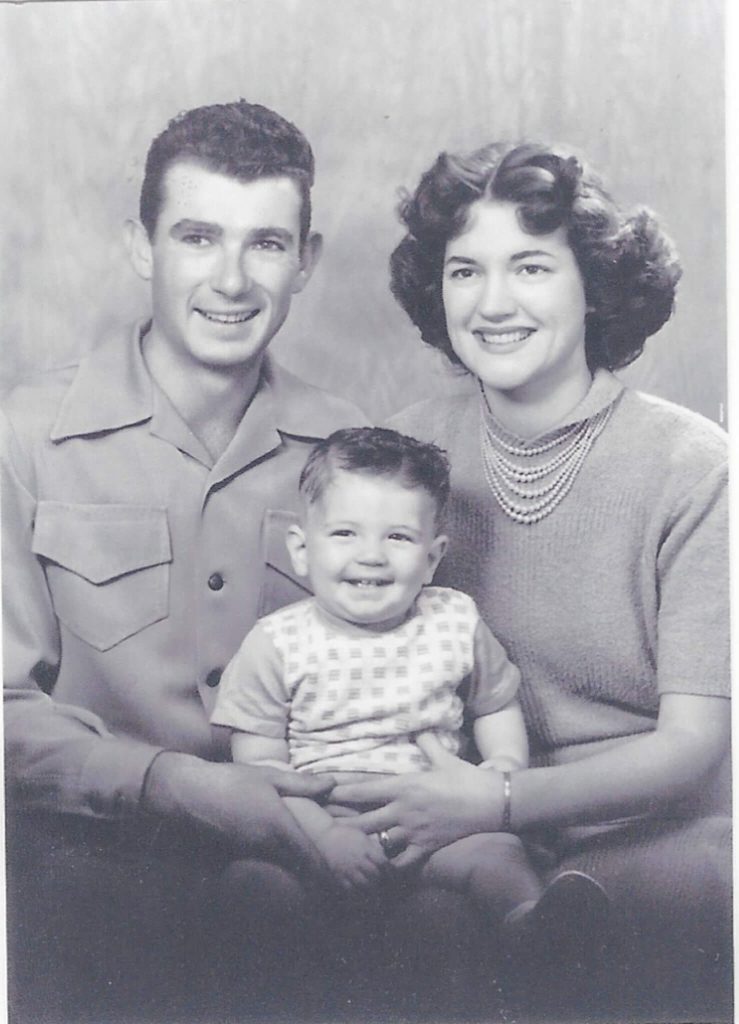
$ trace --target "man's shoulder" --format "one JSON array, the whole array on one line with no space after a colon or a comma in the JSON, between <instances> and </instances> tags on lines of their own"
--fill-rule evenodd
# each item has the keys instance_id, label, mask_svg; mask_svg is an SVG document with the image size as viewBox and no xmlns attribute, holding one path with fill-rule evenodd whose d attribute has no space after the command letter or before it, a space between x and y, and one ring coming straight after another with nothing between
<instances>
[{"instance_id":1,"label":"man's shoulder","mask_svg":"<svg viewBox=\"0 0 739 1024\"><path fill-rule=\"evenodd\" d=\"M303 437L323 437L335 430L348 427L369 425L368 418L358 407L348 400L304 380L270 358L266 365L266 375L275 395L280 413L280 428L286 433Z\"/></svg>"},{"instance_id":2,"label":"man's shoulder","mask_svg":"<svg viewBox=\"0 0 739 1024\"><path fill-rule=\"evenodd\" d=\"M48 437L59 411L62 402L79 368L80 360L78 359L65 365L51 369L36 371L18 381L3 398L2 403L3 412L18 436L31 437L39 436Z\"/></svg>"}]
</instances>

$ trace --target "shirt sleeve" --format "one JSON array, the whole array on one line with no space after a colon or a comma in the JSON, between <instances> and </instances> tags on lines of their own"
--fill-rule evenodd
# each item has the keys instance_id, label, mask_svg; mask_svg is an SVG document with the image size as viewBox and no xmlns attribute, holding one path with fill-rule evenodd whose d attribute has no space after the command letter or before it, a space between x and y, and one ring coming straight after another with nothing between
<instances>
[{"instance_id":1,"label":"shirt sleeve","mask_svg":"<svg viewBox=\"0 0 739 1024\"><path fill-rule=\"evenodd\" d=\"M730 697L729 620L729 580L727 467L722 465L711 470L678 501L669 517L657 558L657 570L659 590L658 635L658 688L660 693L671 692L698 695Z\"/></svg>"},{"instance_id":2,"label":"shirt sleeve","mask_svg":"<svg viewBox=\"0 0 739 1024\"><path fill-rule=\"evenodd\" d=\"M474 635L474 666L471 675L466 707L468 715L473 719L498 711L510 702L517 694L520 684L520 674L518 668L510 662L504 649L483 620L479 618Z\"/></svg>"},{"instance_id":3,"label":"shirt sleeve","mask_svg":"<svg viewBox=\"0 0 739 1024\"><path fill-rule=\"evenodd\" d=\"M282 657L259 621L248 634L237 652L224 670L211 720L212 724L273 738L285 739L287 735L290 695L285 687Z\"/></svg>"},{"instance_id":4,"label":"shirt sleeve","mask_svg":"<svg viewBox=\"0 0 739 1024\"><path fill-rule=\"evenodd\" d=\"M137 810L147 768L161 748L112 735L98 716L83 708L57 702L43 690L51 689L61 658L59 631L43 569L31 550L36 501L31 482L32 473L21 470L27 460L5 416L0 416L2 527L4 723L8 799L33 809L104 818L119 818Z\"/></svg>"}]
</instances>

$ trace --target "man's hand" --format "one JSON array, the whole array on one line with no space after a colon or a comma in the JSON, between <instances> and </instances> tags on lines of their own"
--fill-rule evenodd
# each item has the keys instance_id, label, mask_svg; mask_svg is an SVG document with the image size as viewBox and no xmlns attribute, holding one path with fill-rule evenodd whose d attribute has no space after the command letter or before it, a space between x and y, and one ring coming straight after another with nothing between
<instances>
[{"instance_id":1,"label":"man's hand","mask_svg":"<svg viewBox=\"0 0 739 1024\"><path fill-rule=\"evenodd\" d=\"M320 800L334 785L331 778L309 778L297 773L275 769L257 769L241 765L208 762L188 754L165 752L158 755L151 766L142 798L143 810L171 821L190 823L233 847L235 855L263 858L279 864L299 874L325 875L325 865L317 849L304 833L283 803L280 794L302 796Z\"/></svg>"},{"instance_id":2,"label":"man's hand","mask_svg":"<svg viewBox=\"0 0 739 1024\"><path fill-rule=\"evenodd\" d=\"M376 836L366 834L358 829L352 828L336 823L322 834L318 840L318 846L328 866L331 884L344 892L363 891L376 886L385 872L389 869L389 863Z\"/></svg>"}]
</instances>

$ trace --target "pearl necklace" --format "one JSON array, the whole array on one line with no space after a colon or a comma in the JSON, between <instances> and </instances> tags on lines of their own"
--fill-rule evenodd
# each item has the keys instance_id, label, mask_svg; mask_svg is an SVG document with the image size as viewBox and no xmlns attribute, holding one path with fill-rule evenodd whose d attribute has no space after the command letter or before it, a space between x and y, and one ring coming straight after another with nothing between
<instances>
[{"instance_id":1,"label":"pearl necklace","mask_svg":"<svg viewBox=\"0 0 739 1024\"><path fill-rule=\"evenodd\" d=\"M569 492L580 469L595 441L607 424L613 409L613 403L590 418L561 429L549 440L538 445L518 446L510 442L500 434L481 387L482 399L480 406L480 437L483 466L487 482L497 502L505 514L515 522L531 526L552 513ZM554 452L549 458L542 460L541 456L548 452Z\"/></svg>"}]
</instances>

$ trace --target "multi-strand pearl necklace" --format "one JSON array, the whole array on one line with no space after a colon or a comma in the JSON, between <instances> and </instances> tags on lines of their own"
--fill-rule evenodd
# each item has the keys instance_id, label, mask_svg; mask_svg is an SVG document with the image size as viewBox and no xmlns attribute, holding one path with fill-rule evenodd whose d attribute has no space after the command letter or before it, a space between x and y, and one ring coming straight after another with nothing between
<instances>
[{"instance_id":1,"label":"multi-strand pearl necklace","mask_svg":"<svg viewBox=\"0 0 739 1024\"><path fill-rule=\"evenodd\" d=\"M480 419L481 452L486 481L504 513L515 522L530 525L538 522L550 514L568 494L583 463L598 436L606 426L613 408L612 404L590 418L563 428L555 433L549 440L538 445L522 446L515 445L500 435L481 388ZM553 453L546 459L540 458L547 452Z\"/></svg>"}]
</instances>

